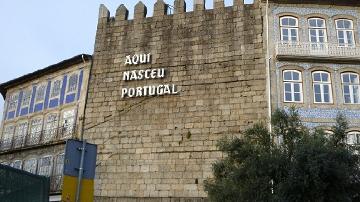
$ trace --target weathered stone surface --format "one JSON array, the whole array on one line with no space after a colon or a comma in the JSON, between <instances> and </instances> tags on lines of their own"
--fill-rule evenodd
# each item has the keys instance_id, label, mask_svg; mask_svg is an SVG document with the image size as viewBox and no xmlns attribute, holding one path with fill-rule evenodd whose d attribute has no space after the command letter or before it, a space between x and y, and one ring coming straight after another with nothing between
<instances>
[{"instance_id":1,"label":"weathered stone surface","mask_svg":"<svg viewBox=\"0 0 360 202\"><path fill-rule=\"evenodd\" d=\"M236 135L257 120L266 118L265 67L261 11L249 5L240 12L230 7L219 10L197 11L182 14L142 19L136 17L135 21L111 22L98 26L94 56L94 63L90 83L87 103L84 135L87 140L98 145L98 164L95 183L97 201L185 201L189 199L200 202L206 195L203 189L203 181L211 176L211 163L224 156L216 147L216 140L229 135ZM121 88L169 83L177 85L180 93L176 95L130 98L121 99ZM123 71L166 68L165 78L149 80L123 81ZM150 64L125 65L126 55L151 53L152 59Z\"/></svg>"}]
</instances>

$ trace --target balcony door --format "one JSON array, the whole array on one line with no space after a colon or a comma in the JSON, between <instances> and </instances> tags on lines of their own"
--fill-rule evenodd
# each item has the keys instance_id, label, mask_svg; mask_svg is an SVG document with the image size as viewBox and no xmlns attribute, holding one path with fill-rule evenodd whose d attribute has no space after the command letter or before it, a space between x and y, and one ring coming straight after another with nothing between
<instances>
[{"instance_id":1,"label":"balcony door","mask_svg":"<svg viewBox=\"0 0 360 202\"><path fill-rule=\"evenodd\" d=\"M320 55L326 55L328 54L328 50L327 37L325 20L320 18L311 18L308 20L309 26L309 32L310 50L311 54Z\"/></svg>"}]
</instances>

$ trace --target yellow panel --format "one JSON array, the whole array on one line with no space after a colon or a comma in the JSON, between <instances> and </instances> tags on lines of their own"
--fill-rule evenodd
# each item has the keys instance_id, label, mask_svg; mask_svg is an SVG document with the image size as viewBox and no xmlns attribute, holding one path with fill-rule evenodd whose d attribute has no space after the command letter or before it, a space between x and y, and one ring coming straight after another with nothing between
<instances>
[{"instance_id":1,"label":"yellow panel","mask_svg":"<svg viewBox=\"0 0 360 202\"><path fill-rule=\"evenodd\" d=\"M62 200L64 202L75 202L76 194L77 181L77 177L68 176L64 176L63 181ZM82 188L80 197L80 201L83 202L93 202L94 188L94 180L87 179L83 179L82 182Z\"/></svg>"}]
</instances>

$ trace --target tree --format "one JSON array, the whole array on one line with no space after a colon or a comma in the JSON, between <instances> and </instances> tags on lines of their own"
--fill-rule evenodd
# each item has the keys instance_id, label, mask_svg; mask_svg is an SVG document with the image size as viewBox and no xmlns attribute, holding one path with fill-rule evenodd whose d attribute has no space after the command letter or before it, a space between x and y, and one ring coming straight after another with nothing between
<instances>
[{"instance_id":1,"label":"tree","mask_svg":"<svg viewBox=\"0 0 360 202\"><path fill-rule=\"evenodd\" d=\"M264 123L259 123L244 132L242 138L227 138L218 142L219 149L225 153L226 157L214 163L212 168L214 177L205 181L205 189L208 193L210 201L242 202L273 201L279 202L283 201L304 202L360 201L360 182L359 157L354 148L345 144L347 127L346 119L342 115L338 115L336 124L332 127L330 136L320 129L310 130L302 125L297 111L293 108L288 111L278 110L272 116L273 133L270 133ZM276 140L283 140L276 145Z\"/></svg>"}]
</instances>

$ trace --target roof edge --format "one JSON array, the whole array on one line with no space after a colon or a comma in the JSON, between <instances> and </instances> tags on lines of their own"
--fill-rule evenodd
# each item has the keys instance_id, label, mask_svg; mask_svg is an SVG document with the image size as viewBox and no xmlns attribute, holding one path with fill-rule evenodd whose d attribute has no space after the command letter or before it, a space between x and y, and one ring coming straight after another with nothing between
<instances>
[{"instance_id":1,"label":"roof edge","mask_svg":"<svg viewBox=\"0 0 360 202\"><path fill-rule=\"evenodd\" d=\"M41 76L55 72L66 68L73 65L92 60L92 55L84 54L80 54L68 59L62 61L39 70L37 70L33 72L19 77L9 81L0 84L0 92L4 99L6 99L6 94L9 88L20 85L27 82L35 79Z\"/></svg>"}]
</instances>

